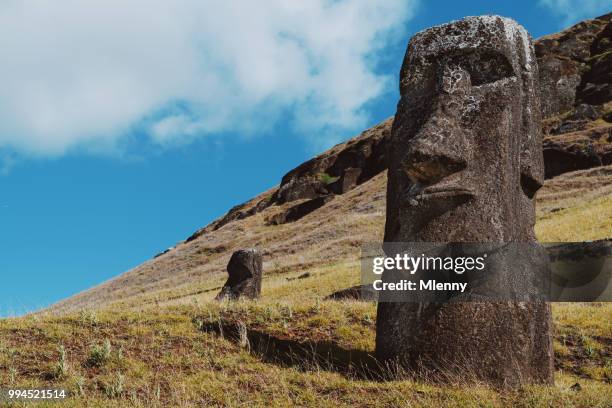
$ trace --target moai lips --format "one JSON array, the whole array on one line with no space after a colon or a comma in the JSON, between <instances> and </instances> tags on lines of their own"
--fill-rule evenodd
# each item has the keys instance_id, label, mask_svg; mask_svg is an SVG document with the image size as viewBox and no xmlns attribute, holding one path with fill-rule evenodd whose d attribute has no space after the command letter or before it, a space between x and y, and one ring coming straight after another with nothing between
<instances>
[{"instance_id":1,"label":"moai lips","mask_svg":"<svg viewBox=\"0 0 612 408\"><path fill-rule=\"evenodd\" d=\"M530 37L524 29L514 21L496 16L469 17L415 34L410 42L400 74L400 98L389 144L389 166L385 242L481 242L486 243L535 242L533 227L535 222L534 195L543 182L543 171L537 65ZM376 355L383 361L393 360L408 370L426 370L429 375L443 372L503 385L552 381L551 319L549 306L542 302L521 303L515 302L459 303L378 303ZM530 269L528 264L520 273L526 276L543 272ZM499 281L518 282L523 275L504 277Z\"/></svg>"}]
</instances>

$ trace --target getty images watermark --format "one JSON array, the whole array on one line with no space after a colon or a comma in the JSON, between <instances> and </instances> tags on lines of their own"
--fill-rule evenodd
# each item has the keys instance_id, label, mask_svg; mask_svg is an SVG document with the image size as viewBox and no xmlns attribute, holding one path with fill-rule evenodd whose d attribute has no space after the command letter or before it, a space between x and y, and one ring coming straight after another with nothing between
<instances>
[{"instance_id":1,"label":"getty images watermark","mask_svg":"<svg viewBox=\"0 0 612 408\"><path fill-rule=\"evenodd\" d=\"M572 301L583 302L612 300L612 242L608 240L590 242L549 244L527 243L370 243L362 245L362 291L367 291L366 298L375 298L383 302L448 302L491 301Z\"/></svg>"}]
</instances>

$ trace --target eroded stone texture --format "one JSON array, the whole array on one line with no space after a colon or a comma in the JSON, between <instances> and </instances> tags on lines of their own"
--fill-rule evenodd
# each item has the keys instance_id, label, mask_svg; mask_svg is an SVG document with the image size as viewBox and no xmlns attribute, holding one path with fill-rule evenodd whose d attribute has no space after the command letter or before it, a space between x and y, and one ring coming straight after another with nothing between
<instances>
[{"instance_id":1,"label":"eroded stone texture","mask_svg":"<svg viewBox=\"0 0 612 408\"><path fill-rule=\"evenodd\" d=\"M612 12L594 19L581 22L561 32L543 37L535 44L537 57L539 62L541 98L543 116L553 116L571 110L577 103L601 104L609 101L611 96L612 71L610 61L610 39L612 32Z\"/></svg>"},{"instance_id":2,"label":"eroded stone texture","mask_svg":"<svg viewBox=\"0 0 612 408\"><path fill-rule=\"evenodd\" d=\"M244 249L233 252L227 267L229 278L216 298L216 300L245 298L254 299L259 297L261 291L262 273L262 257L260 252L254 249Z\"/></svg>"},{"instance_id":3,"label":"eroded stone texture","mask_svg":"<svg viewBox=\"0 0 612 408\"><path fill-rule=\"evenodd\" d=\"M322 154L302 164L289 172L283 177L278 190L272 199L274 203L281 204L300 199L313 199L330 193L342 194L373 177L385 169L387 164L385 154L385 137L389 133L393 119L391 118L376 126L363 132L359 137L336 146ZM331 177L327 180L321 178L322 173Z\"/></svg>"},{"instance_id":4,"label":"eroded stone texture","mask_svg":"<svg viewBox=\"0 0 612 408\"><path fill-rule=\"evenodd\" d=\"M319 197L306 201L274 214L267 221L267 225L279 225L296 221L313 212L322 207L335 198L333 194L329 194L324 196Z\"/></svg>"},{"instance_id":5,"label":"eroded stone texture","mask_svg":"<svg viewBox=\"0 0 612 408\"><path fill-rule=\"evenodd\" d=\"M534 195L544 181L537 64L530 37L524 29L512 20L495 16L472 17L426 30L415 35L410 42L400 75L400 98L388 148L389 164L385 242L535 242L533 228L535 220ZM510 386L528 382L551 383L553 378L550 307L544 303L483 302L482 303L378 303L376 353L381 361L394 361L406 369L424 373L430 378L446 378L450 374L461 380L483 380L497 385ZM518 280L513 275L508 281Z\"/></svg>"}]
</instances>

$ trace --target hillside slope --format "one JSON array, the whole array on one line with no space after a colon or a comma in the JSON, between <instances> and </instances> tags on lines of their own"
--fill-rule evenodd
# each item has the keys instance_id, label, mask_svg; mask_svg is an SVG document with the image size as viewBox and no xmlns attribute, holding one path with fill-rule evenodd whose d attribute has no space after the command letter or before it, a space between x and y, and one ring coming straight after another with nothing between
<instances>
[{"instance_id":1,"label":"hillside slope","mask_svg":"<svg viewBox=\"0 0 612 408\"><path fill-rule=\"evenodd\" d=\"M554 386L525 386L515 390L499 390L470 382L469 375L439 385L391 367L382 367L374 359L376 303L326 299L330 293L358 284L360 244L382 239L385 216L386 194L385 146L393 118L295 168L282 178L280 185L237 207L168 251L110 281L57 304L42 313L0 320L0 385L15 388L66 388L72 396L66 401L39 405L58 407L199 407L203 406L440 407L612 407L612 303L553 303L555 382ZM607 160L610 144L610 98L606 96L609 64L596 65L607 57L600 49L609 45L610 15L578 25L540 40L539 58L546 63L541 75L557 75L555 81L543 82L542 94L557 92L546 101L547 119L543 122L548 178L537 196L537 236L543 242L591 240L610 237L612 229L612 164ZM212 302L227 277L225 267L233 250L255 246L264 253L264 273L261 298L255 301Z\"/></svg>"},{"instance_id":2,"label":"hillside slope","mask_svg":"<svg viewBox=\"0 0 612 408\"><path fill-rule=\"evenodd\" d=\"M384 222L386 177L386 137L391 129L393 117L384 122L300 165L283 177L280 186L230 210L225 216L198 231L174 248L108 282L54 305L50 311L61 312L121 303L130 306L186 301L194 296L214 293L225 278L225 266L233 250L257 246L264 254L266 280L282 274L295 275L331 264L356 264L361 243L381 240ZM612 70L612 13L576 25L560 33L544 37L535 43L540 66L543 111L547 116L543 123L545 159L548 179L538 197L539 235L544 240L574 240L604 238L610 233L610 220L612 145L612 104L610 94ZM587 222L596 224L588 234L578 234L572 227Z\"/></svg>"}]
</instances>

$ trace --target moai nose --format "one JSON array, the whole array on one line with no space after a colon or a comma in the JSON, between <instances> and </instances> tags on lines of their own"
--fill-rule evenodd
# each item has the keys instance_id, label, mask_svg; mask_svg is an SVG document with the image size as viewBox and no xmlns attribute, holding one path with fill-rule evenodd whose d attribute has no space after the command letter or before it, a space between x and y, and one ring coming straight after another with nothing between
<instances>
[{"instance_id":1,"label":"moai nose","mask_svg":"<svg viewBox=\"0 0 612 408\"><path fill-rule=\"evenodd\" d=\"M438 101L430 117L415 136L404 160L404 167L407 174L413 181L417 181L421 184L432 184L450 175L466 168L470 154L470 138L469 131L460 126L456 118L451 113L454 109L447 99L446 101Z\"/></svg>"},{"instance_id":2,"label":"moai nose","mask_svg":"<svg viewBox=\"0 0 612 408\"><path fill-rule=\"evenodd\" d=\"M406 161L405 170L408 176L415 182L426 185L431 185L445 178L466 168L466 162L457 157L439 152L424 151L420 150L415 150L409 154Z\"/></svg>"}]
</instances>

